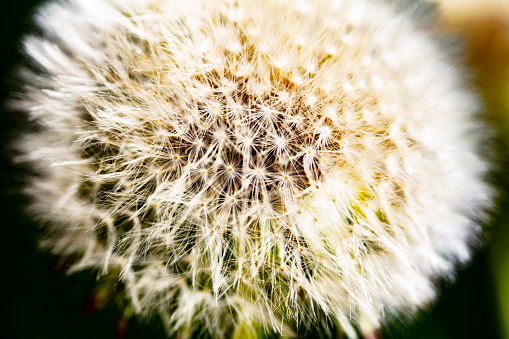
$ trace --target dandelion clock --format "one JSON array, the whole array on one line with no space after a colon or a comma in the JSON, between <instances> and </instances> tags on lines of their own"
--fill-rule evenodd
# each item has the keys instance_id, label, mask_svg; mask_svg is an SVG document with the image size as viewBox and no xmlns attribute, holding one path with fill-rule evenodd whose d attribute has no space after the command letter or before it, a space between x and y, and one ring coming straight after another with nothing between
<instances>
[{"instance_id":1,"label":"dandelion clock","mask_svg":"<svg viewBox=\"0 0 509 339\"><path fill-rule=\"evenodd\" d=\"M316 328L338 328L349 338L367 336L392 319L408 319L435 299L437 282L453 276L456 265L468 261L480 233L493 192L484 179L490 167L484 157L486 127L475 118L480 105L464 84L464 78L442 46L420 28L422 23L398 1L342 0L291 1L287 0L71 0L46 3L35 16L38 33L24 37L23 46L28 59L18 74L23 86L14 103L29 115L38 127L17 143L18 160L28 162L38 174L30 178L25 189L31 200L29 208L45 229L40 246L71 261L69 272L86 270L102 279L113 276L121 287L114 291L137 316L159 316L169 336L226 338L269 335L298 336Z\"/></svg>"}]
</instances>

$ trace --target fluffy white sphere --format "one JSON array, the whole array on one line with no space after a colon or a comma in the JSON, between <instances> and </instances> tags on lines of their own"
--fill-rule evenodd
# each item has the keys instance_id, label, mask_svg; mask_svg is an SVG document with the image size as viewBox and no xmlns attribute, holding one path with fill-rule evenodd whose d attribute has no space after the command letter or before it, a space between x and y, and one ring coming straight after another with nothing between
<instances>
[{"instance_id":1,"label":"fluffy white sphere","mask_svg":"<svg viewBox=\"0 0 509 339\"><path fill-rule=\"evenodd\" d=\"M408 15L395 12L392 2L360 0L273 1L73 0L48 4L36 16L42 35L26 37L24 47L33 64L21 74L27 88L17 103L41 125L38 131L27 136L18 147L42 175L31 180L32 210L50 226L43 243L59 255L80 257L71 270L94 268L105 274L114 269L125 286L125 295L138 314L159 313L170 333L203 325L214 336L228 336L250 327L290 334L327 320L335 320L350 337L373 330L389 315L410 315L434 299L436 278L452 275L455 264L468 259L492 192L483 179L489 167L480 153L486 128L474 118L479 103L463 86L459 71L448 61L447 56L429 36L417 29Z\"/></svg>"}]
</instances>

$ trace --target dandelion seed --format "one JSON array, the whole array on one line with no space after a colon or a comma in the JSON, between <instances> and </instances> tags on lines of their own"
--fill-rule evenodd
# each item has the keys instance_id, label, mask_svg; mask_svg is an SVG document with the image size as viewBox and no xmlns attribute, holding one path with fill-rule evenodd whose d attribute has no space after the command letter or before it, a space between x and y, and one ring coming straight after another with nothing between
<instances>
[{"instance_id":1,"label":"dandelion seed","mask_svg":"<svg viewBox=\"0 0 509 339\"><path fill-rule=\"evenodd\" d=\"M119 272L119 294L140 315L159 314L170 335L207 332L212 337L229 337L244 330L291 335L337 323L349 337L368 333L401 314L423 308L434 299L436 278L453 276L455 263L467 261L493 195L484 178L491 167L483 157L485 126L475 118L478 105L474 96L462 86L462 76L431 37L416 28L410 13L398 13L391 1L345 0L288 1L164 0L73 0L49 2L35 17L42 33L25 38L24 47L31 65L19 75L26 87L15 103L41 125L17 144L21 153L40 173L28 186L32 210L51 229L41 242L54 253L77 259L70 271L92 268L103 274Z\"/></svg>"}]
</instances>

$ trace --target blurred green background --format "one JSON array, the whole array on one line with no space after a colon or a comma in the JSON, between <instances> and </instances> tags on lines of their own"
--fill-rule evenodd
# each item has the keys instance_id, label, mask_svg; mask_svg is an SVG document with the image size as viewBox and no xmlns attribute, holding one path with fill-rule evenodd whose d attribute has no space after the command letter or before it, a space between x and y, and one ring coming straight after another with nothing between
<instances>
[{"instance_id":1,"label":"blurred green background","mask_svg":"<svg viewBox=\"0 0 509 339\"><path fill-rule=\"evenodd\" d=\"M509 338L509 201L507 195L509 191L509 60L509 0L440 0L440 24L438 29L454 32L464 37L464 57L474 72L476 83L484 98L488 118L498 131L496 145L499 152L499 168L492 179L500 188L501 194L486 233L487 244L479 250L470 265L459 270L456 281L442 284L439 301L410 324L392 324L381 331L381 338ZM29 338L54 339L80 338L109 339L118 337L118 324L122 313L112 305L91 313L90 298L94 292L95 276L87 274L78 274L67 277L60 268L62 264L58 259L36 250L37 225L24 215L22 209L26 201L20 193L25 169L16 167L10 160L12 154L6 146L10 140L14 140L27 123L26 116L3 109L0 118L0 268L0 338L15 339ZM20 59L18 38L33 29L29 19L40 0L3 0L0 13L0 95L4 105L10 89L16 85L10 76ZM164 331L157 319L138 321L133 319L128 322L125 338L165 338Z\"/></svg>"}]
</instances>

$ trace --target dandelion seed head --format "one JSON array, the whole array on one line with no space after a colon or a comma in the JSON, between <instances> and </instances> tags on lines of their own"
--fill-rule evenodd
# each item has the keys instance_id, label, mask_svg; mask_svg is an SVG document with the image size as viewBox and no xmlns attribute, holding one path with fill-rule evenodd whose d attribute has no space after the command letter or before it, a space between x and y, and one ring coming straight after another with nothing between
<instances>
[{"instance_id":1,"label":"dandelion seed head","mask_svg":"<svg viewBox=\"0 0 509 339\"><path fill-rule=\"evenodd\" d=\"M202 326L214 337L226 337L242 326L254 326L290 335L333 318L351 338L380 326L391 317L414 312L435 299L437 278L452 275L456 264L468 260L492 193L484 178L490 167L480 152L486 129L475 117L479 104L464 86L459 72L431 37L417 29L409 14L396 12L391 2L362 0L272 1L208 1L148 0L73 0L48 3L35 18L43 35L26 37L23 45L34 66L24 71L25 93L17 104L43 126L18 144L24 155L41 173L28 187L34 213L53 226L43 243L59 255L80 257L72 269L118 270L128 300L137 314L160 314L169 333Z\"/></svg>"}]
</instances>

